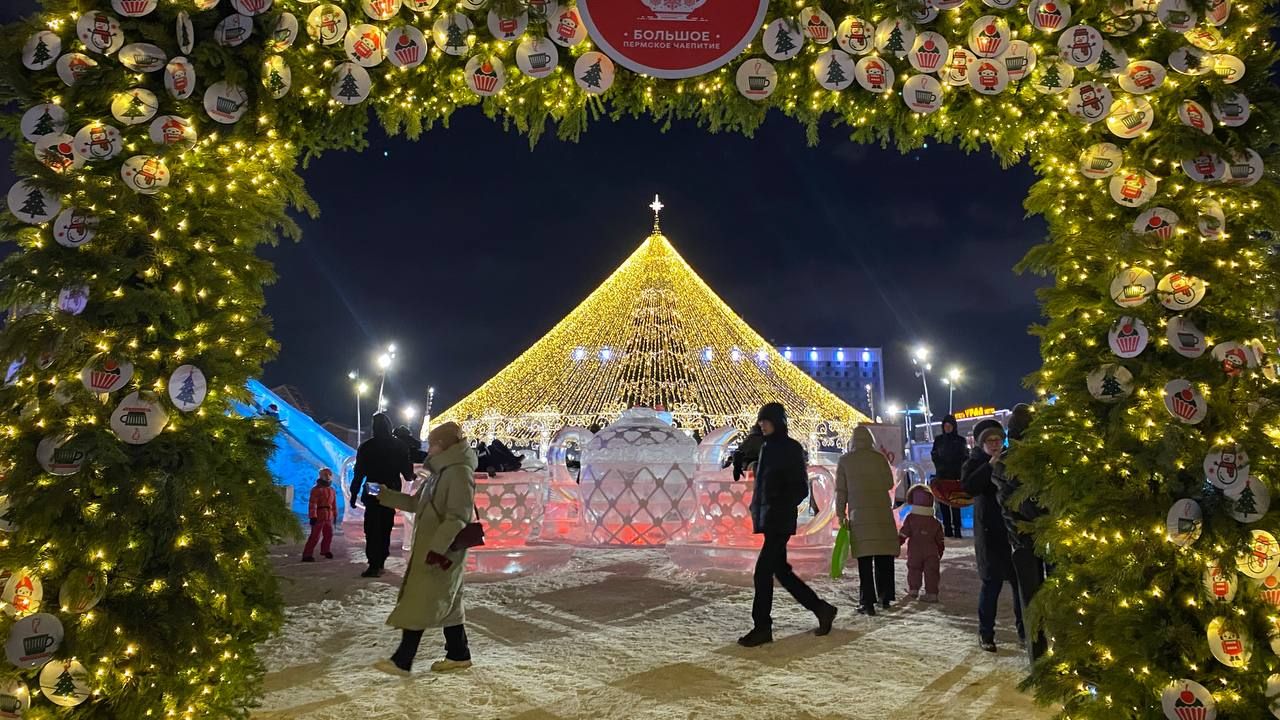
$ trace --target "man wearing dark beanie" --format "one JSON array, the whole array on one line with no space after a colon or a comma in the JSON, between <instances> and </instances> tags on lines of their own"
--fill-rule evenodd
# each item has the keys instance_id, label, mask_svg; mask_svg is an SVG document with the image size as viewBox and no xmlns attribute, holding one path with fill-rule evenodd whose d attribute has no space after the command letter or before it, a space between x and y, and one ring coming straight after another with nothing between
<instances>
[{"instance_id":1,"label":"man wearing dark beanie","mask_svg":"<svg viewBox=\"0 0 1280 720\"><path fill-rule=\"evenodd\" d=\"M991 478L996 489L1012 552L1012 562L1018 588L1017 599L1025 616L1030 603L1045 579L1047 572L1046 564L1036 555L1034 538L1030 533L1029 524L1045 513L1031 497L1016 503L1014 497L1022 485L1017 477L1010 475L1005 465L1006 452L992 464ZM1019 404L1013 408L1008 424L1008 437L1012 446L1021 440L1033 421L1033 408L1026 404ZM1028 646L1029 658L1033 662L1044 654L1047 646L1043 633L1037 633Z\"/></svg>"}]
</instances>

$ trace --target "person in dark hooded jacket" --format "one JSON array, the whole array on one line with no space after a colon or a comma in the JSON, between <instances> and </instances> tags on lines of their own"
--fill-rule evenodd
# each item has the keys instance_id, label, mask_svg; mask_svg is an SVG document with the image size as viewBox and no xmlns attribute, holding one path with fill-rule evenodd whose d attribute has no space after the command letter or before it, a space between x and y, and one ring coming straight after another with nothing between
<instances>
[{"instance_id":1,"label":"person in dark hooded jacket","mask_svg":"<svg viewBox=\"0 0 1280 720\"><path fill-rule=\"evenodd\" d=\"M991 479L995 486L1011 548L1012 568L1017 581L1018 599L1024 615L1047 575L1047 566L1036 552L1034 537L1029 533L1029 525L1046 512L1031 497L1015 503L1014 498L1021 488L1020 480L1008 472L1004 462L1007 450L1001 458L992 463ZM1021 441L1033 418L1032 407L1019 403L1013 410L1008 422L1008 436L1011 444ZM1047 642L1042 632L1035 635L1028 648L1030 660L1034 662L1047 651Z\"/></svg>"},{"instance_id":2,"label":"person in dark hooded jacket","mask_svg":"<svg viewBox=\"0 0 1280 720\"><path fill-rule=\"evenodd\" d=\"M962 538L961 507L945 502L959 490L960 479L963 465L969 454L969 449L965 440L958 432L957 419L952 415L947 415L942 422L942 432L935 440L932 448L931 455L935 470L935 476L931 484L931 490L939 500L936 504L936 515L943 525L945 537Z\"/></svg>"},{"instance_id":3,"label":"person in dark hooded jacket","mask_svg":"<svg viewBox=\"0 0 1280 720\"><path fill-rule=\"evenodd\" d=\"M992 478L992 464L1002 456L1005 436L1003 428L993 419L978 424L974 431L977 442L962 470L962 485L974 500L974 543L977 568L982 583L979 595L979 625L980 647L987 652L997 652L994 636L999 595L1004 583L1008 582L1012 588L1017 629L1020 640L1026 642L1021 605L1018 601L1018 585L1013 570L1008 535Z\"/></svg>"},{"instance_id":4,"label":"person in dark hooded jacket","mask_svg":"<svg viewBox=\"0 0 1280 720\"><path fill-rule=\"evenodd\" d=\"M403 443L406 447L409 453L411 462L415 464L420 464L424 462L427 454L422 448L422 443L418 438L414 437L412 431L406 425L402 425L395 428L393 432L394 437Z\"/></svg>"},{"instance_id":5,"label":"person in dark hooded jacket","mask_svg":"<svg viewBox=\"0 0 1280 720\"><path fill-rule=\"evenodd\" d=\"M414 473L408 450L404 443L394 437L390 419L384 412L373 415L373 436L360 445L357 454L350 498L360 497L365 506L364 527L366 538L366 553L369 563L368 569L362 573L362 577L377 577L381 575L390 550L391 533L394 524L395 510L380 504L375 496L361 491L366 482L399 491L402 487L401 480L414 481Z\"/></svg>"},{"instance_id":6,"label":"person in dark hooded jacket","mask_svg":"<svg viewBox=\"0 0 1280 720\"><path fill-rule=\"evenodd\" d=\"M759 411L758 420L763 439L756 468L754 490L750 506L754 533L764 535L764 542L759 554L754 573L753 629L737 641L744 647L753 647L772 642L772 606L774 577L804 607L815 614L819 622L815 635L828 635L837 614L836 608L820 599L812 589L796 576L787 560L787 543L797 530L797 508L809 493L806 454L800 443L789 437L785 409L780 403L768 403Z\"/></svg>"}]
</instances>

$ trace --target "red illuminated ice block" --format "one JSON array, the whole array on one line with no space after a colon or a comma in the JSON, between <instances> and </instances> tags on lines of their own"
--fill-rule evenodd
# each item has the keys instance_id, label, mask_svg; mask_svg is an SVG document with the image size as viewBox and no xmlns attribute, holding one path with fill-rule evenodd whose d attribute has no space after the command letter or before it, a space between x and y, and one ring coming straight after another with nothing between
<instances>
[{"instance_id":1,"label":"red illuminated ice block","mask_svg":"<svg viewBox=\"0 0 1280 720\"><path fill-rule=\"evenodd\" d=\"M580 456L581 451L594 435L588 429L577 427L567 427L560 430L549 442L546 457L546 466L549 479L545 497L543 517L535 542L586 544L586 531L582 521L579 471L576 461ZM568 467L572 460L575 467Z\"/></svg>"},{"instance_id":2,"label":"red illuminated ice block","mask_svg":"<svg viewBox=\"0 0 1280 720\"><path fill-rule=\"evenodd\" d=\"M543 470L500 473L493 477L479 475L476 479L475 504L479 520L484 527L484 545L470 550L467 557L467 571L485 574L512 575L543 571L564 565L572 558L573 548L566 545L531 543L543 518L544 500L547 476Z\"/></svg>"}]
</instances>

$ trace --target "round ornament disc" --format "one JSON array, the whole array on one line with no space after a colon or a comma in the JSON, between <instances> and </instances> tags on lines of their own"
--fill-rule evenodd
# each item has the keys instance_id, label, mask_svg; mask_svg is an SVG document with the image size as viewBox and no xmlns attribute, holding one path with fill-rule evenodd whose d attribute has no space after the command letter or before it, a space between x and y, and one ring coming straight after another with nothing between
<instances>
[{"instance_id":1,"label":"round ornament disc","mask_svg":"<svg viewBox=\"0 0 1280 720\"><path fill-rule=\"evenodd\" d=\"M1152 61L1138 61L1129 64L1125 69L1123 74L1119 76L1119 85L1127 92L1134 94L1145 94L1155 91L1165 82L1166 72L1162 64Z\"/></svg>"},{"instance_id":2,"label":"round ornament disc","mask_svg":"<svg viewBox=\"0 0 1280 720\"><path fill-rule=\"evenodd\" d=\"M500 12L496 7L489 10L487 18L487 24L490 34L494 39L506 42L515 42L524 34L528 24L528 11L523 11L513 14L505 12Z\"/></svg>"},{"instance_id":3,"label":"round ornament disc","mask_svg":"<svg viewBox=\"0 0 1280 720\"><path fill-rule=\"evenodd\" d=\"M936 73L943 68L946 59L949 53L949 45L946 40L941 34L931 31L926 31L918 35L911 51L908 55L909 62L913 68L922 73Z\"/></svg>"},{"instance_id":4,"label":"round ornament disc","mask_svg":"<svg viewBox=\"0 0 1280 720\"><path fill-rule=\"evenodd\" d=\"M78 473L81 469L86 459L84 451L68 447L71 438L65 435L57 436L48 436L42 439L37 446L36 455L38 462L47 473L57 476L69 476Z\"/></svg>"},{"instance_id":5,"label":"round ornament disc","mask_svg":"<svg viewBox=\"0 0 1280 720\"><path fill-rule=\"evenodd\" d=\"M365 68L371 68L381 64L386 57L386 39L382 31L376 26L368 24L358 24L352 26L345 35L344 46L346 54L349 60Z\"/></svg>"},{"instance_id":6,"label":"round ornament disc","mask_svg":"<svg viewBox=\"0 0 1280 720\"><path fill-rule=\"evenodd\" d=\"M1135 307L1146 303L1156 289L1157 284L1153 274L1144 268L1136 267L1129 267L1119 272L1113 279L1110 285L1110 295L1114 302L1121 307Z\"/></svg>"},{"instance_id":7,"label":"round ornament disc","mask_svg":"<svg viewBox=\"0 0 1280 720\"><path fill-rule=\"evenodd\" d=\"M836 26L831 16L824 10L818 7L806 7L800 11L799 21L808 39L819 44L829 44L835 35Z\"/></svg>"},{"instance_id":8,"label":"round ornament disc","mask_svg":"<svg viewBox=\"0 0 1280 720\"><path fill-rule=\"evenodd\" d=\"M1123 151L1111 142L1094 144L1084 150L1081 154L1078 167L1081 173L1090 179L1104 179L1116 173L1123 164Z\"/></svg>"},{"instance_id":9,"label":"round ornament disc","mask_svg":"<svg viewBox=\"0 0 1280 720\"><path fill-rule=\"evenodd\" d=\"M1188 679L1182 679L1172 683L1163 691L1161 699L1162 709L1168 720L1216 720L1217 714L1216 702L1210 692L1200 684Z\"/></svg>"},{"instance_id":10,"label":"round ornament disc","mask_svg":"<svg viewBox=\"0 0 1280 720\"><path fill-rule=\"evenodd\" d=\"M135 391L124 398L112 414L110 424L111 428L119 438L127 444L138 445L147 443L159 436L168 422L168 416L160 402L152 393Z\"/></svg>"},{"instance_id":11,"label":"round ornament disc","mask_svg":"<svg viewBox=\"0 0 1280 720\"><path fill-rule=\"evenodd\" d=\"M362 103L369 97L371 90L371 79L367 70L359 65L348 62L340 65L336 68L333 82L330 88L330 95L334 100L343 105L354 105Z\"/></svg>"},{"instance_id":12,"label":"round ornament disc","mask_svg":"<svg viewBox=\"0 0 1280 720\"><path fill-rule=\"evenodd\" d=\"M851 56L839 49L830 49L819 54L812 65L812 71L818 84L825 89L838 92L848 88L855 81L855 63Z\"/></svg>"},{"instance_id":13,"label":"round ornament disc","mask_svg":"<svg viewBox=\"0 0 1280 720\"><path fill-rule=\"evenodd\" d=\"M574 47L582 43L587 38L588 32L576 7L570 6L561 9L555 16L553 22L548 23L548 34L553 42L563 47Z\"/></svg>"},{"instance_id":14,"label":"round ornament disc","mask_svg":"<svg viewBox=\"0 0 1280 720\"><path fill-rule=\"evenodd\" d=\"M59 134L65 131L68 125L67 113L58 104L44 103L31 108L24 113L20 121L21 131L25 139L33 143L50 134Z\"/></svg>"},{"instance_id":15,"label":"round ornament disc","mask_svg":"<svg viewBox=\"0 0 1280 720\"><path fill-rule=\"evenodd\" d=\"M1100 121L1106 118L1111 111L1113 103L1113 97L1110 89L1104 84L1096 82L1085 82L1072 87L1067 100L1068 111L1074 116L1090 124Z\"/></svg>"},{"instance_id":16,"label":"round ornament disc","mask_svg":"<svg viewBox=\"0 0 1280 720\"><path fill-rule=\"evenodd\" d=\"M979 58L967 68L969 84L974 90L983 95L996 95L1003 91L1008 85L1009 79L1003 58Z\"/></svg>"},{"instance_id":17,"label":"round ornament disc","mask_svg":"<svg viewBox=\"0 0 1280 720\"><path fill-rule=\"evenodd\" d=\"M98 223L98 218L76 207L71 207L62 211L54 221L53 231L55 241L61 246L74 249L89 242L95 236Z\"/></svg>"},{"instance_id":18,"label":"round ornament disc","mask_svg":"<svg viewBox=\"0 0 1280 720\"><path fill-rule=\"evenodd\" d=\"M311 11L307 18L306 29L309 36L323 45L333 45L342 41L347 33L349 22L345 11L340 7L331 3L326 3L318 6Z\"/></svg>"},{"instance_id":19,"label":"round ornament disc","mask_svg":"<svg viewBox=\"0 0 1280 720\"><path fill-rule=\"evenodd\" d=\"M388 53L388 58L393 65L400 68L414 68L422 64L427 56L427 41L424 35L417 27L406 25L392 29L386 36L386 45Z\"/></svg>"},{"instance_id":20,"label":"round ornament disc","mask_svg":"<svg viewBox=\"0 0 1280 720\"><path fill-rule=\"evenodd\" d=\"M876 27L875 42L876 49L882 53L900 58L905 57L910 51L915 41L917 34L916 28L908 19L899 17L889 17L878 23Z\"/></svg>"},{"instance_id":21,"label":"round ornament disc","mask_svg":"<svg viewBox=\"0 0 1280 720\"><path fill-rule=\"evenodd\" d=\"M1032 0L1028 7L1027 12L1031 25L1038 30L1048 33L1055 33L1065 28L1069 22L1072 14L1071 6L1059 0Z\"/></svg>"},{"instance_id":22,"label":"round ornament disc","mask_svg":"<svg viewBox=\"0 0 1280 720\"><path fill-rule=\"evenodd\" d=\"M875 29L873 25L860 18L851 16L844 19L837 30L836 40L841 49L853 55L864 55L874 50Z\"/></svg>"},{"instance_id":23,"label":"round ornament disc","mask_svg":"<svg viewBox=\"0 0 1280 720\"><path fill-rule=\"evenodd\" d=\"M1167 514L1167 539L1180 547L1187 547L1196 541L1202 532L1203 520L1203 513L1199 504L1194 500L1186 498L1175 501Z\"/></svg>"},{"instance_id":24,"label":"round ornament disc","mask_svg":"<svg viewBox=\"0 0 1280 720\"><path fill-rule=\"evenodd\" d=\"M902 94L904 101L912 111L923 114L929 114L939 109L943 101L943 86L937 79L930 75L924 74L917 74L908 79L904 84Z\"/></svg>"},{"instance_id":25,"label":"round ornament disc","mask_svg":"<svg viewBox=\"0 0 1280 720\"><path fill-rule=\"evenodd\" d=\"M21 669L31 669L39 667L50 660L57 652L61 646L65 636L64 628L56 616L48 613L35 613L21 619L11 626L6 644L6 659L14 666ZM0 718L20 716L4 714L7 708L0 703Z\"/></svg>"},{"instance_id":26,"label":"round ornament disc","mask_svg":"<svg viewBox=\"0 0 1280 720\"><path fill-rule=\"evenodd\" d=\"M1203 396L1190 382L1184 379L1175 379L1166 384L1163 395L1166 409L1173 417L1184 424L1191 425L1197 424L1203 420L1207 413L1207 406Z\"/></svg>"},{"instance_id":27,"label":"round ornament disc","mask_svg":"<svg viewBox=\"0 0 1280 720\"><path fill-rule=\"evenodd\" d=\"M978 59L974 53L966 48L958 46L951 46L948 52L945 68L941 74L944 81L949 85L957 87L968 85L968 66Z\"/></svg>"},{"instance_id":28,"label":"round ornament disc","mask_svg":"<svg viewBox=\"0 0 1280 720\"><path fill-rule=\"evenodd\" d=\"M29 70L38 71L46 69L54 64L62 51L62 42L60 37L56 34L47 30L43 30L35 33L30 36L23 47L22 58L23 65Z\"/></svg>"},{"instance_id":29,"label":"round ornament disc","mask_svg":"<svg viewBox=\"0 0 1280 720\"><path fill-rule=\"evenodd\" d=\"M78 131L74 139L76 153L88 161L103 161L112 159L121 153L123 149L123 141L120 131L113 126L99 123L91 123Z\"/></svg>"},{"instance_id":30,"label":"round ornament disc","mask_svg":"<svg viewBox=\"0 0 1280 720\"><path fill-rule=\"evenodd\" d=\"M1192 320L1183 316L1176 316L1169 319L1166 331L1166 336L1171 348L1179 355L1192 359L1201 357L1207 349L1207 343L1205 335L1195 324Z\"/></svg>"},{"instance_id":31,"label":"round ornament disc","mask_svg":"<svg viewBox=\"0 0 1280 720\"><path fill-rule=\"evenodd\" d=\"M249 102L249 97L244 88L225 81L220 81L210 86L204 94L203 103L206 112L210 118L217 122L230 125L239 121L248 112Z\"/></svg>"},{"instance_id":32,"label":"round ornament disc","mask_svg":"<svg viewBox=\"0 0 1280 720\"><path fill-rule=\"evenodd\" d=\"M238 47L243 44L253 35L254 25L253 18L239 13L234 13L222 19L215 29L214 37L216 42L223 47Z\"/></svg>"},{"instance_id":33,"label":"round ornament disc","mask_svg":"<svg viewBox=\"0 0 1280 720\"><path fill-rule=\"evenodd\" d=\"M1028 42L1021 40L1014 40L1001 58L1004 62L1010 82L1019 82L1029 75L1035 68L1037 64L1037 55L1035 50Z\"/></svg>"},{"instance_id":34,"label":"round ornament disc","mask_svg":"<svg viewBox=\"0 0 1280 720\"><path fill-rule=\"evenodd\" d=\"M1180 219L1172 210L1162 207L1157 207L1146 210L1138 216L1133 225L1133 233L1147 237L1153 237L1159 240L1168 240L1172 238L1177 228Z\"/></svg>"},{"instance_id":35,"label":"round ornament disc","mask_svg":"<svg viewBox=\"0 0 1280 720\"><path fill-rule=\"evenodd\" d=\"M1251 533L1250 543L1245 553L1238 556L1237 560L1239 572L1249 577L1260 580L1274 573L1280 565L1280 545L1272 534L1264 530L1253 529Z\"/></svg>"},{"instance_id":36,"label":"round ornament disc","mask_svg":"<svg viewBox=\"0 0 1280 720\"><path fill-rule=\"evenodd\" d=\"M115 94L112 100L111 107L112 115L120 122L126 125L136 125L148 122L155 116L159 108L159 98L152 92L144 88L136 87L127 91Z\"/></svg>"},{"instance_id":37,"label":"round ornament disc","mask_svg":"<svg viewBox=\"0 0 1280 720\"><path fill-rule=\"evenodd\" d=\"M68 87L74 86L99 64L85 54L72 52L61 56L56 61L56 70L59 77Z\"/></svg>"},{"instance_id":38,"label":"round ornament disc","mask_svg":"<svg viewBox=\"0 0 1280 720\"><path fill-rule=\"evenodd\" d=\"M188 98L194 93L196 82L196 73L194 65L185 57L177 57L170 61L166 66L164 78L165 87L170 96L178 100L184 100Z\"/></svg>"},{"instance_id":39,"label":"round ornament disc","mask_svg":"<svg viewBox=\"0 0 1280 720\"><path fill-rule=\"evenodd\" d=\"M806 36L798 23L789 18L782 17L776 19L765 27L761 40L765 53L772 59L776 61L788 60L798 55L806 41Z\"/></svg>"},{"instance_id":40,"label":"round ornament disc","mask_svg":"<svg viewBox=\"0 0 1280 720\"><path fill-rule=\"evenodd\" d=\"M461 13L454 12L442 14L435 22L432 29L433 40L438 48L445 53L454 56L460 56L468 53L475 41L474 26L469 17Z\"/></svg>"},{"instance_id":41,"label":"round ornament disc","mask_svg":"<svg viewBox=\"0 0 1280 720\"><path fill-rule=\"evenodd\" d=\"M1149 332L1142 320L1128 316L1122 316L1114 323L1108 333L1109 346L1116 356L1126 359L1137 357L1146 349L1149 341Z\"/></svg>"},{"instance_id":42,"label":"round ornament disc","mask_svg":"<svg viewBox=\"0 0 1280 720\"><path fill-rule=\"evenodd\" d=\"M1210 649L1215 658L1224 665L1231 668L1241 668L1247 665L1252 653L1251 643L1248 638L1239 630L1227 624L1226 618L1218 617L1210 621L1206 629L1206 634Z\"/></svg>"},{"instance_id":43,"label":"round ornament disc","mask_svg":"<svg viewBox=\"0 0 1280 720\"><path fill-rule=\"evenodd\" d=\"M20 180L12 186L7 195L7 202L10 212L21 221L30 224L43 224L53 219L61 210L61 200L53 194L37 187L24 180Z\"/></svg>"},{"instance_id":44,"label":"round ornament disc","mask_svg":"<svg viewBox=\"0 0 1280 720\"><path fill-rule=\"evenodd\" d=\"M156 45L145 43L133 43L124 46L119 53L118 58L123 65L130 70L136 72L150 73L162 70L166 65L168 58L166 53Z\"/></svg>"},{"instance_id":45,"label":"round ornament disc","mask_svg":"<svg viewBox=\"0 0 1280 720\"><path fill-rule=\"evenodd\" d=\"M78 614L87 612L95 607L105 597L107 589L107 577L100 572L89 568L80 567L72 570L60 586L59 595L59 604L63 611Z\"/></svg>"},{"instance_id":46,"label":"round ornament disc","mask_svg":"<svg viewBox=\"0 0 1280 720\"><path fill-rule=\"evenodd\" d=\"M1109 184L1109 190L1113 200L1124 207L1141 207L1151 200L1158 190L1159 178L1144 171L1123 170L1111 177Z\"/></svg>"},{"instance_id":47,"label":"round ornament disc","mask_svg":"<svg viewBox=\"0 0 1280 720\"><path fill-rule=\"evenodd\" d=\"M278 17L271 33L271 37L268 45L270 50L277 52L282 52L295 44L300 32L300 25L296 16L291 13L285 12ZM184 49L184 53L190 51L190 49Z\"/></svg>"},{"instance_id":48,"label":"round ornament disc","mask_svg":"<svg viewBox=\"0 0 1280 720\"><path fill-rule=\"evenodd\" d=\"M887 61L877 56L867 56L860 59L855 68L855 75L860 85L865 89L872 92L883 93L891 91L895 80L895 75L892 65Z\"/></svg>"},{"instance_id":49,"label":"round ornament disc","mask_svg":"<svg viewBox=\"0 0 1280 720\"><path fill-rule=\"evenodd\" d=\"M1095 63L1100 59L1103 48L1103 39L1099 31L1088 25L1076 25L1066 30L1060 35L1057 43L1062 61L1077 68L1084 68Z\"/></svg>"},{"instance_id":50,"label":"round ornament disc","mask_svg":"<svg viewBox=\"0 0 1280 720\"><path fill-rule=\"evenodd\" d=\"M110 394L122 389L131 381L134 373L134 367L131 363L107 356L100 356L84 367L80 376L82 383L89 392L96 394Z\"/></svg>"},{"instance_id":51,"label":"round ornament disc","mask_svg":"<svg viewBox=\"0 0 1280 720\"><path fill-rule=\"evenodd\" d=\"M140 194L147 195L153 195L168 187L170 180L170 172L162 157L156 156L140 156L128 158L121 167L120 176L128 188Z\"/></svg>"},{"instance_id":52,"label":"round ornament disc","mask_svg":"<svg viewBox=\"0 0 1280 720\"><path fill-rule=\"evenodd\" d=\"M1184 100L1179 107L1179 117L1182 124L1199 130L1207 135L1211 135L1213 131L1213 122L1207 109L1199 103L1193 100Z\"/></svg>"},{"instance_id":53,"label":"round ornament disc","mask_svg":"<svg viewBox=\"0 0 1280 720\"><path fill-rule=\"evenodd\" d=\"M1233 569L1224 569L1221 565L1213 564L1206 568L1202 580L1203 587L1207 596L1214 602L1229 603L1234 599L1239 588L1238 573Z\"/></svg>"},{"instance_id":54,"label":"round ornament disc","mask_svg":"<svg viewBox=\"0 0 1280 720\"><path fill-rule=\"evenodd\" d=\"M1126 368L1113 362L1102 366L1089 373L1086 378L1086 385L1091 395L1096 399L1106 403L1117 403L1131 395L1134 387L1134 379L1132 373Z\"/></svg>"},{"instance_id":55,"label":"round ornament disc","mask_svg":"<svg viewBox=\"0 0 1280 720\"><path fill-rule=\"evenodd\" d=\"M777 72L772 63L762 58L751 58L740 65L736 74L736 85L741 95L752 100L763 100L769 97L777 87Z\"/></svg>"},{"instance_id":56,"label":"round ornament disc","mask_svg":"<svg viewBox=\"0 0 1280 720\"><path fill-rule=\"evenodd\" d=\"M472 57L466 65L464 71L468 85L475 94L484 97L492 96L501 90L505 83L506 79L505 67L499 58L478 55Z\"/></svg>"},{"instance_id":57,"label":"round ornament disc","mask_svg":"<svg viewBox=\"0 0 1280 720\"><path fill-rule=\"evenodd\" d=\"M1244 524L1250 524L1258 521L1268 512L1271 498L1268 486L1256 477L1250 477L1245 482L1238 497L1227 505L1228 511L1233 518Z\"/></svg>"},{"instance_id":58,"label":"round ornament disc","mask_svg":"<svg viewBox=\"0 0 1280 720\"><path fill-rule=\"evenodd\" d=\"M168 382L168 394L175 407L183 412L191 412L199 408L205 400L208 388L206 377L200 369L193 365L188 364L178 367L171 375Z\"/></svg>"},{"instance_id":59,"label":"round ornament disc","mask_svg":"<svg viewBox=\"0 0 1280 720\"><path fill-rule=\"evenodd\" d=\"M99 11L90 11L80 16L77 20L77 36L89 51L104 55L110 55L119 50L124 44L124 36L118 20L111 14Z\"/></svg>"},{"instance_id":60,"label":"round ornament disc","mask_svg":"<svg viewBox=\"0 0 1280 720\"><path fill-rule=\"evenodd\" d=\"M1010 29L1007 23L1004 19L994 15L986 15L977 19L971 26L968 33L968 46L979 57L992 58L1000 56L1008 47L1012 39Z\"/></svg>"},{"instance_id":61,"label":"round ornament disc","mask_svg":"<svg viewBox=\"0 0 1280 720\"><path fill-rule=\"evenodd\" d=\"M1160 302L1166 309L1174 311L1184 311L1193 308L1203 300L1207 290L1205 282L1200 278L1179 272L1172 272L1161 278L1156 288L1156 293Z\"/></svg>"},{"instance_id":62,"label":"round ornament disc","mask_svg":"<svg viewBox=\"0 0 1280 720\"><path fill-rule=\"evenodd\" d=\"M77 660L53 660L45 665L38 676L42 693L54 704L64 707L74 707L88 700L91 694L90 684L91 678L87 669Z\"/></svg>"}]
</instances>

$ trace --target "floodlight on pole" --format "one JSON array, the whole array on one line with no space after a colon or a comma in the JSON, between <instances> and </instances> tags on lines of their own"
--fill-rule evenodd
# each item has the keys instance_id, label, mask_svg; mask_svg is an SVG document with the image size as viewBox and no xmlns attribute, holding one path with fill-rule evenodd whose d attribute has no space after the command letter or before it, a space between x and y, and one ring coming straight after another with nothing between
<instances>
[{"instance_id":1,"label":"floodlight on pole","mask_svg":"<svg viewBox=\"0 0 1280 720\"><path fill-rule=\"evenodd\" d=\"M354 393L356 397L357 421L357 446L363 441L362 428L362 419L361 398L368 390L368 384L360 378L359 371L353 370L348 373L348 378L352 381Z\"/></svg>"},{"instance_id":2,"label":"floodlight on pole","mask_svg":"<svg viewBox=\"0 0 1280 720\"><path fill-rule=\"evenodd\" d=\"M927 361L930 352L927 346L919 344L914 351L912 359L917 368L917 375L921 378L924 392L922 409L925 423L927 440L932 441L933 437L931 422L931 408L929 398L929 392L927 380L927 372L933 368Z\"/></svg>"},{"instance_id":3,"label":"floodlight on pole","mask_svg":"<svg viewBox=\"0 0 1280 720\"><path fill-rule=\"evenodd\" d=\"M387 373L391 367L396 356L396 347L394 343L388 345L385 351L376 358L376 364L379 369L380 380L378 398L378 408L379 412L385 412L387 408L386 399L384 392Z\"/></svg>"}]
</instances>

